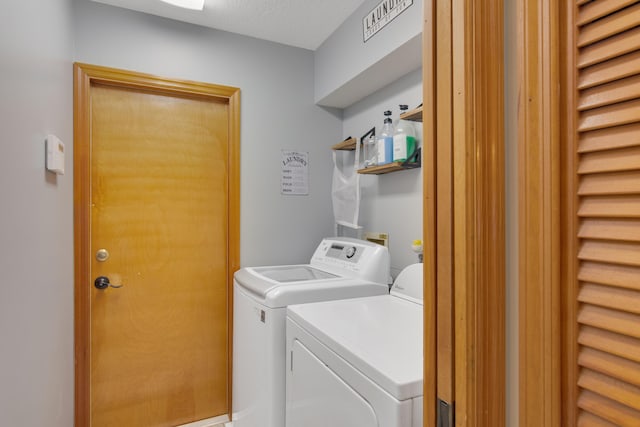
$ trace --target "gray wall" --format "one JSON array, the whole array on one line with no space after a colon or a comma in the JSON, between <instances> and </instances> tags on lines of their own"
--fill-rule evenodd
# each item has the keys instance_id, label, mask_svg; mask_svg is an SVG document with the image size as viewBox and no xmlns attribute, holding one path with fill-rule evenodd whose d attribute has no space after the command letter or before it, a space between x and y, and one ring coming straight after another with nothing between
<instances>
[{"instance_id":1,"label":"gray wall","mask_svg":"<svg viewBox=\"0 0 640 427\"><path fill-rule=\"evenodd\" d=\"M394 277L407 265L417 262L417 256L411 249L412 240L422 239L422 168L381 175L361 175L361 190L360 224L367 231L388 233L392 272ZM411 110L422 103L422 69L420 68L344 110L344 124L343 139L350 135L359 138L375 125L378 134L383 124L384 110L392 110L394 121L399 115L399 104L407 104ZM422 125L416 122L417 136L422 146ZM341 155L354 159L352 151Z\"/></svg>"},{"instance_id":2,"label":"gray wall","mask_svg":"<svg viewBox=\"0 0 640 427\"><path fill-rule=\"evenodd\" d=\"M319 104L345 108L371 94L421 66L422 51L421 46L423 19L423 0L413 0L413 4L376 34L365 42L363 40L362 19L378 5L379 0L367 0L316 50L315 69L315 99Z\"/></svg>"},{"instance_id":3,"label":"gray wall","mask_svg":"<svg viewBox=\"0 0 640 427\"><path fill-rule=\"evenodd\" d=\"M72 61L77 61L173 77L241 87L241 189L241 261L243 265L276 264L306 262L321 237L334 233L331 203L331 146L348 134L359 135L372 126L380 126L380 112L403 101L414 107L421 97L419 71L349 107L343 112L314 105L314 53L308 51L150 16L84 0L37 0L33 3L3 2L0 8L3 24L0 34L1 73L0 92L2 163L0 170L0 236L2 240L0 303L0 425L23 426L69 426L73 424L73 276ZM408 249L412 239L421 236L420 170L378 177L363 177L362 221L369 230L390 232L394 274L416 258ZM280 149L295 149L310 152L310 196L280 196ZM53 132L66 143L66 175L56 177L44 171L44 137Z\"/></svg>"},{"instance_id":4,"label":"gray wall","mask_svg":"<svg viewBox=\"0 0 640 427\"><path fill-rule=\"evenodd\" d=\"M313 52L180 23L80 0L37 0L33 3L3 2L0 8L3 24L0 33L1 74L0 93L2 164L0 171L0 234L2 241L0 304L0 385L0 425L23 426L69 426L73 424L73 208L72 61L77 61L134 70L166 76L236 86L242 88L241 259L243 265L306 262L320 238L333 233L330 196L331 166L330 146L341 138L342 120L341 113L313 105ZM280 196L280 152L282 148L309 151L310 160L310 195L297 197ZM53 132L66 143L66 175L57 177L44 171L44 137Z\"/></svg>"},{"instance_id":5,"label":"gray wall","mask_svg":"<svg viewBox=\"0 0 640 427\"><path fill-rule=\"evenodd\" d=\"M0 289L0 425L13 427L50 426L73 426L73 308L72 125L72 70L71 63L73 52L72 5L70 0L34 0L33 2L5 1L0 4L2 23L0 27L0 144L2 151L0 158L0 270L2 274ZM44 171L44 138L49 133L56 134L65 144L67 155L66 175L57 177Z\"/></svg>"},{"instance_id":6,"label":"gray wall","mask_svg":"<svg viewBox=\"0 0 640 427\"><path fill-rule=\"evenodd\" d=\"M332 164L330 146L341 138L342 122L341 113L315 106L313 98L313 52L170 20L88 1L75 0L76 43L75 60L82 62L137 71L171 77L239 87L241 91L241 260L242 266L307 262L320 239L334 232L330 193ZM310 196L280 196L280 161L281 149L294 149L309 152Z\"/></svg>"}]
</instances>

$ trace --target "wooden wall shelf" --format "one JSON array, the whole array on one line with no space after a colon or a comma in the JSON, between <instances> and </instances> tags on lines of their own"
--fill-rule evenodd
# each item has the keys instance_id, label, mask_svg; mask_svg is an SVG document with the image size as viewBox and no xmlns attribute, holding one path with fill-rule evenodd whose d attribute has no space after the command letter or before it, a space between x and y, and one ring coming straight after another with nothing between
<instances>
[{"instance_id":1,"label":"wooden wall shelf","mask_svg":"<svg viewBox=\"0 0 640 427\"><path fill-rule=\"evenodd\" d=\"M351 151L355 150L357 141L355 138L351 137L343 141L332 146L332 150L344 150Z\"/></svg>"},{"instance_id":2,"label":"wooden wall shelf","mask_svg":"<svg viewBox=\"0 0 640 427\"><path fill-rule=\"evenodd\" d=\"M411 156L407 161L401 162L394 162L382 165L373 166L357 170L357 173L362 174L371 174L380 175L403 170L419 168L421 167L421 148L419 147Z\"/></svg>"},{"instance_id":3,"label":"wooden wall shelf","mask_svg":"<svg viewBox=\"0 0 640 427\"><path fill-rule=\"evenodd\" d=\"M421 106L400 115L400 119L405 120L418 122L422 122L423 120L423 107Z\"/></svg>"},{"instance_id":4,"label":"wooden wall shelf","mask_svg":"<svg viewBox=\"0 0 640 427\"><path fill-rule=\"evenodd\" d=\"M418 147L410 157L405 162L393 162L386 164L369 167L357 170L358 174L372 174L379 175L408 169L421 168L421 147ZM356 149L357 139L350 137L343 141L332 146L332 150L352 151ZM403 120L422 122L422 106L405 113L399 117ZM370 135L375 135L375 128L372 128L369 132L362 137L361 141Z\"/></svg>"},{"instance_id":5,"label":"wooden wall shelf","mask_svg":"<svg viewBox=\"0 0 640 427\"><path fill-rule=\"evenodd\" d=\"M406 169L402 166L402 162L392 162L392 163L364 168L357 171L360 174L372 174L377 175L384 174Z\"/></svg>"}]
</instances>

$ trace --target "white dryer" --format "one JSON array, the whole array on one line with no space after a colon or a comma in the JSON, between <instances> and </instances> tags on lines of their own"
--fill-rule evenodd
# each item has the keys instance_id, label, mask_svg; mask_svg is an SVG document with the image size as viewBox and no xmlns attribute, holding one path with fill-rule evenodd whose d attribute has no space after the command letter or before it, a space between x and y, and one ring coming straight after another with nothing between
<instances>
[{"instance_id":1,"label":"white dryer","mask_svg":"<svg viewBox=\"0 0 640 427\"><path fill-rule=\"evenodd\" d=\"M367 241L347 238L325 238L318 246L309 264L243 268L234 274L234 304L232 418L234 427L285 427L285 370L286 358L285 327L286 309L287 305L377 295L388 295L390 279L389 272L389 256L387 248Z\"/></svg>"},{"instance_id":2,"label":"white dryer","mask_svg":"<svg viewBox=\"0 0 640 427\"><path fill-rule=\"evenodd\" d=\"M399 274L389 295L290 306L287 310L286 338L287 342L286 427L421 427L423 403L423 331L422 264L414 264L406 268Z\"/></svg>"}]
</instances>

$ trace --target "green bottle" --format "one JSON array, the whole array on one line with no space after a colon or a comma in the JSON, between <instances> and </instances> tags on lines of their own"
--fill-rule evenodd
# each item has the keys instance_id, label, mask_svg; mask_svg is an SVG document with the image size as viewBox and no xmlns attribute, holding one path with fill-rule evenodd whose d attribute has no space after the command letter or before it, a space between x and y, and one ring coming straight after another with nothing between
<instances>
[{"instance_id":1,"label":"green bottle","mask_svg":"<svg viewBox=\"0 0 640 427\"><path fill-rule=\"evenodd\" d=\"M393 161L406 161L414 152L416 148L416 141L415 132L412 125L408 121L399 119L394 132L393 141ZM400 114L404 113L408 109L408 105L400 105Z\"/></svg>"}]
</instances>

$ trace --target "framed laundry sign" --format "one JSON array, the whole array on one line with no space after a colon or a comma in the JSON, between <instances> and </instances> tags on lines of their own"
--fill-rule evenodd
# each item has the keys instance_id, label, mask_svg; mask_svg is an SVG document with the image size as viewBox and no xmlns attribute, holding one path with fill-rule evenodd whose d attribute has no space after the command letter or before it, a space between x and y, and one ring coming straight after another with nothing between
<instances>
[{"instance_id":1,"label":"framed laundry sign","mask_svg":"<svg viewBox=\"0 0 640 427\"><path fill-rule=\"evenodd\" d=\"M412 5L413 5L413 0L383 0L363 18L363 38L365 42L382 29L394 19Z\"/></svg>"},{"instance_id":2,"label":"framed laundry sign","mask_svg":"<svg viewBox=\"0 0 640 427\"><path fill-rule=\"evenodd\" d=\"M289 150L281 150L281 195L309 195L308 173L309 161L309 152Z\"/></svg>"}]
</instances>

